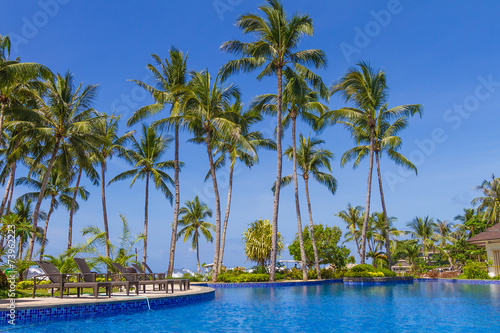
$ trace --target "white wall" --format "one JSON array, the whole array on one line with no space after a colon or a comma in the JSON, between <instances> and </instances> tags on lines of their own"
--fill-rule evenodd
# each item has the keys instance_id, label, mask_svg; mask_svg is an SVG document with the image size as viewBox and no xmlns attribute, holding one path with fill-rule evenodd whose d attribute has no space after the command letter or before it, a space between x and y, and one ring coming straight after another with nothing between
<instances>
[{"instance_id":1,"label":"white wall","mask_svg":"<svg viewBox=\"0 0 500 333\"><path fill-rule=\"evenodd\" d=\"M485 244L485 247L487 252L487 256L488 260L493 260L493 250L500 250L500 243L495 243L491 244ZM489 267L488 270L489 272L494 273L494 269L493 267ZM500 266L500 262L494 262L493 265L496 266Z\"/></svg>"}]
</instances>

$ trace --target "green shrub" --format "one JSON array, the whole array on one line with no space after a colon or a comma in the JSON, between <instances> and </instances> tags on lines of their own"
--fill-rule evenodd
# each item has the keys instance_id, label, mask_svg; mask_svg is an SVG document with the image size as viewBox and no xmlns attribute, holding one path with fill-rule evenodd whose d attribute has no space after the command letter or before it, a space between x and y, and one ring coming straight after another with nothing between
<instances>
[{"instance_id":1,"label":"green shrub","mask_svg":"<svg viewBox=\"0 0 500 333\"><path fill-rule=\"evenodd\" d=\"M0 271L0 290L5 290L9 289L9 282L8 282L6 274L4 272Z\"/></svg>"},{"instance_id":2,"label":"green shrub","mask_svg":"<svg viewBox=\"0 0 500 333\"><path fill-rule=\"evenodd\" d=\"M316 279L317 279L317 273L315 268L313 269L309 269L307 273L307 276L309 280Z\"/></svg>"},{"instance_id":3,"label":"green shrub","mask_svg":"<svg viewBox=\"0 0 500 333\"><path fill-rule=\"evenodd\" d=\"M466 279L488 279L489 277L487 272L486 263L469 261L463 268L463 275L464 275Z\"/></svg>"},{"instance_id":4,"label":"green shrub","mask_svg":"<svg viewBox=\"0 0 500 333\"><path fill-rule=\"evenodd\" d=\"M26 281L22 281L18 282L17 287L19 289L32 289L34 285L34 281L32 280L24 280ZM43 280L45 281L38 281L37 284L38 285L50 284L51 282L47 280L48 281Z\"/></svg>"},{"instance_id":5,"label":"green shrub","mask_svg":"<svg viewBox=\"0 0 500 333\"><path fill-rule=\"evenodd\" d=\"M346 272L344 275L344 277L384 277L384 274L381 272L372 272L364 271L356 272L351 270L351 271Z\"/></svg>"},{"instance_id":6,"label":"green shrub","mask_svg":"<svg viewBox=\"0 0 500 333\"><path fill-rule=\"evenodd\" d=\"M302 271L295 267L290 268L292 269L288 269L284 270L284 273L285 279L290 280L302 280Z\"/></svg>"},{"instance_id":7,"label":"green shrub","mask_svg":"<svg viewBox=\"0 0 500 333\"><path fill-rule=\"evenodd\" d=\"M336 278L335 275L336 272L332 269L321 268L323 269L320 270L322 279L332 279Z\"/></svg>"},{"instance_id":8,"label":"green shrub","mask_svg":"<svg viewBox=\"0 0 500 333\"><path fill-rule=\"evenodd\" d=\"M217 278L217 282L237 283L248 282L264 282L269 280L269 275L267 274L254 274L244 273L237 275L233 275L225 273L226 274L220 274Z\"/></svg>"},{"instance_id":9,"label":"green shrub","mask_svg":"<svg viewBox=\"0 0 500 333\"><path fill-rule=\"evenodd\" d=\"M377 271L374 266L373 266L369 264L360 264L351 268L351 272L377 272Z\"/></svg>"},{"instance_id":10,"label":"green shrub","mask_svg":"<svg viewBox=\"0 0 500 333\"><path fill-rule=\"evenodd\" d=\"M381 268L379 269L378 270L378 271L383 273L385 275L383 276L390 277L394 277L398 275L394 272L386 268Z\"/></svg>"},{"instance_id":11,"label":"green shrub","mask_svg":"<svg viewBox=\"0 0 500 333\"><path fill-rule=\"evenodd\" d=\"M253 269L252 274L266 274L267 272L267 271L265 266L255 266L251 268Z\"/></svg>"},{"instance_id":12,"label":"green shrub","mask_svg":"<svg viewBox=\"0 0 500 333\"><path fill-rule=\"evenodd\" d=\"M103 277L97 277L96 280L96 282L106 282L106 279Z\"/></svg>"}]
</instances>

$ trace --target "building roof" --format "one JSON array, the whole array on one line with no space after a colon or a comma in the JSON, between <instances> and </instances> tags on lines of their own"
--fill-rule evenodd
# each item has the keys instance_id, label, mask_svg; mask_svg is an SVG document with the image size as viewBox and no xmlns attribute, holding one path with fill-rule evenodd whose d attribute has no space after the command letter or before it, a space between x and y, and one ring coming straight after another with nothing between
<instances>
[{"instance_id":1,"label":"building roof","mask_svg":"<svg viewBox=\"0 0 500 333\"><path fill-rule=\"evenodd\" d=\"M500 242L500 223L497 223L483 232L476 235L468 240L468 242L473 244L480 245L484 245L486 241L496 241Z\"/></svg>"}]
</instances>

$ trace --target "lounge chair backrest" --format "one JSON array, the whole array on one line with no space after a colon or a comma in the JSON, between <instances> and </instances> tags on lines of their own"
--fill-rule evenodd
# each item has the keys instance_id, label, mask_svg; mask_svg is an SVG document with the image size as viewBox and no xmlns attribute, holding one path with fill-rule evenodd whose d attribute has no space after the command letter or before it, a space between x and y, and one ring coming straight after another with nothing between
<instances>
[{"instance_id":1,"label":"lounge chair backrest","mask_svg":"<svg viewBox=\"0 0 500 333\"><path fill-rule=\"evenodd\" d=\"M130 282L137 281L136 276L135 274L131 274L120 264L116 263L112 263L113 267L115 267L126 280Z\"/></svg>"},{"instance_id":2,"label":"lounge chair backrest","mask_svg":"<svg viewBox=\"0 0 500 333\"><path fill-rule=\"evenodd\" d=\"M96 274L92 272L91 271L88 265L85 260L86 259L78 258L73 258L78 268L82 274L85 282L96 282Z\"/></svg>"},{"instance_id":3,"label":"lounge chair backrest","mask_svg":"<svg viewBox=\"0 0 500 333\"><path fill-rule=\"evenodd\" d=\"M152 270L150 268L146 263L143 263L143 264L145 268L145 270L147 270L149 274L154 274Z\"/></svg>"},{"instance_id":4,"label":"lounge chair backrest","mask_svg":"<svg viewBox=\"0 0 500 333\"><path fill-rule=\"evenodd\" d=\"M45 261L36 261L37 265L42 269L52 283L60 283L61 281L61 277L60 272L52 263Z\"/></svg>"},{"instance_id":5,"label":"lounge chair backrest","mask_svg":"<svg viewBox=\"0 0 500 333\"><path fill-rule=\"evenodd\" d=\"M145 280L152 280L151 275L145 273L145 272L141 267L141 266L134 263L132 265L136 270L139 274L145 274Z\"/></svg>"}]
</instances>

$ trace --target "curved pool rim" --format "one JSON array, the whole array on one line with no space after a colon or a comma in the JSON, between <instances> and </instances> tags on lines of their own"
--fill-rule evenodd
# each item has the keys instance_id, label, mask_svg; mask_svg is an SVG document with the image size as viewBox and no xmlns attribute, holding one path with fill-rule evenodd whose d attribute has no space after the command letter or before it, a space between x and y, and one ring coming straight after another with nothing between
<instances>
[{"instance_id":1,"label":"curved pool rim","mask_svg":"<svg viewBox=\"0 0 500 333\"><path fill-rule=\"evenodd\" d=\"M15 310L15 326L20 326L34 324L77 319L88 319L116 315L114 314L132 313L187 305L201 302L210 301L215 298L215 289L198 285L199 290L193 291L188 294L178 295L157 295L140 294L139 296L117 296L115 297L95 300L93 299L82 302L81 299L71 299L69 303L62 304L36 305L16 305ZM8 323L12 319L10 310L7 303L0 312L0 329L14 326Z\"/></svg>"}]
</instances>

